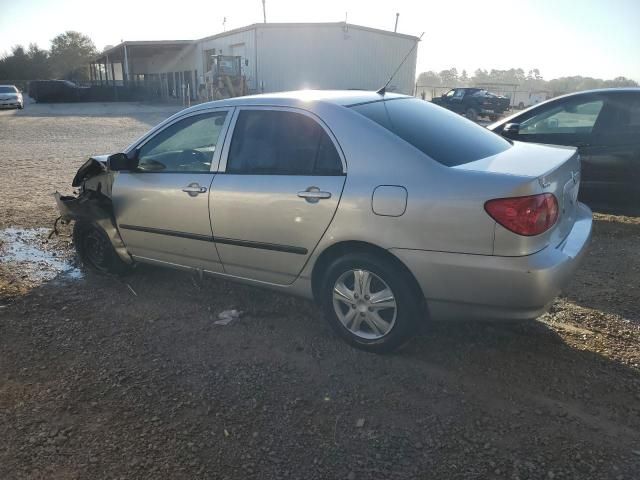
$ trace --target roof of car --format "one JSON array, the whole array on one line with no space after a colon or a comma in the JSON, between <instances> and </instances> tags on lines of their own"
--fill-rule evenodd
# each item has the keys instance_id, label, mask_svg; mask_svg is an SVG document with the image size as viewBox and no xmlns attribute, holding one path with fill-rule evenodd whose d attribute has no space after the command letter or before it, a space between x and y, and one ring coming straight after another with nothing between
<instances>
[{"instance_id":1,"label":"roof of car","mask_svg":"<svg viewBox=\"0 0 640 480\"><path fill-rule=\"evenodd\" d=\"M612 88L605 88L595 89L573 92L556 97L553 98L553 100L561 98L564 98L586 94L616 93L640 93L640 87L614 87Z\"/></svg>"},{"instance_id":2,"label":"roof of car","mask_svg":"<svg viewBox=\"0 0 640 480\"><path fill-rule=\"evenodd\" d=\"M192 110L214 106L264 105L282 106L295 105L301 102L317 102L330 103L345 106L349 106L383 100L398 98L408 97L405 95L394 93L386 93L383 95L373 91L351 90L299 90L295 91L290 91L237 97L205 103L192 107Z\"/></svg>"}]
</instances>

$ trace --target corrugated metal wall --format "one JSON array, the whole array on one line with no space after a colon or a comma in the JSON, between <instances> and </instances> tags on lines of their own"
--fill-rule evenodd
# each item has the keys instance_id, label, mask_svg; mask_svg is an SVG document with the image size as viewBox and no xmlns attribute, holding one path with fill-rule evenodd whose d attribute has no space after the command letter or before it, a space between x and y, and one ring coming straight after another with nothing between
<instances>
[{"instance_id":1,"label":"corrugated metal wall","mask_svg":"<svg viewBox=\"0 0 640 480\"><path fill-rule=\"evenodd\" d=\"M303 88L334 89L377 89L382 86L414 44L414 39L360 28L349 25L267 25L257 25L258 75L259 87L263 87L265 92L292 90ZM417 53L416 49L392 81L389 88L402 93L413 94Z\"/></svg>"}]
</instances>

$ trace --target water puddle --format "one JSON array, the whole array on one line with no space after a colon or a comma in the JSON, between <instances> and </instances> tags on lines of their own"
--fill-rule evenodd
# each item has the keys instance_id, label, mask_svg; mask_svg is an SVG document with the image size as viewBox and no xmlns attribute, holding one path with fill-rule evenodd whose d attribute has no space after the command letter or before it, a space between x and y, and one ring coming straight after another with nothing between
<instances>
[{"instance_id":1,"label":"water puddle","mask_svg":"<svg viewBox=\"0 0 640 480\"><path fill-rule=\"evenodd\" d=\"M3 273L8 274L15 281L33 286L49 281L59 276L71 280L81 279L83 275L81 270L74 266L71 260L71 253L65 253L55 247L55 242L47 240L50 230L46 228L23 229L19 228L7 228L0 231L0 266Z\"/></svg>"}]
</instances>

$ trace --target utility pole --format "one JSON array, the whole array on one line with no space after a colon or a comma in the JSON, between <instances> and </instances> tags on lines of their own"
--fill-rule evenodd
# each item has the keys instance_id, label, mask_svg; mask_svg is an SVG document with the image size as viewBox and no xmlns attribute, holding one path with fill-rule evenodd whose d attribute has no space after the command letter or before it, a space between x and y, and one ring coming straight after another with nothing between
<instances>
[{"instance_id":1,"label":"utility pole","mask_svg":"<svg viewBox=\"0 0 640 480\"><path fill-rule=\"evenodd\" d=\"M266 0L262 0L263 12L263 23L267 23L266 16Z\"/></svg>"},{"instance_id":2,"label":"utility pole","mask_svg":"<svg viewBox=\"0 0 640 480\"><path fill-rule=\"evenodd\" d=\"M397 32L398 20L400 14L398 13L396 13L396 18L395 23L394 32Z\"/></svg>"}]
</instances>

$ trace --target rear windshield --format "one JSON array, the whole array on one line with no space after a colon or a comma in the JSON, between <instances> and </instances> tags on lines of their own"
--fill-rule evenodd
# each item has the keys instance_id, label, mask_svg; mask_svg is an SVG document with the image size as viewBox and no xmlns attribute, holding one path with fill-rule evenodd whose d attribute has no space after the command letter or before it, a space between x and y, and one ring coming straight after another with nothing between
<instances>
[{"instance_id":1,"label":"rear windshield","mask_svg":"<svg viewBox=\"0 0 640 480\"><path fill-rule=\"evenodd\" d=\"M0 93L17 93L17 91L16 87L12 86L0 86Z\"/></svg>"},{"instance_id":2,"label":"rear windshield","mask_svg":"<svg viewBox=\"0 0 640 480\"><path fill-rule=\"evenodd\" d=\"M423 100L412 98L402 98L357 105L350 108L379 124L441 164L451 167L471 162L497 154L510 148L511 144L499 136L478 125L473 123L454 113Z\"/></svg>"}]
</instances>

